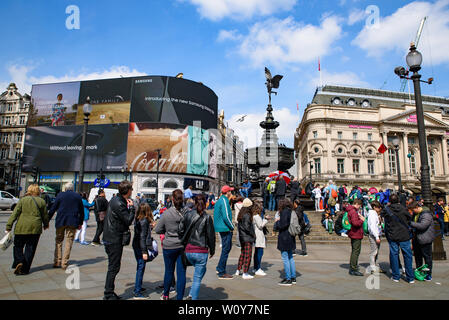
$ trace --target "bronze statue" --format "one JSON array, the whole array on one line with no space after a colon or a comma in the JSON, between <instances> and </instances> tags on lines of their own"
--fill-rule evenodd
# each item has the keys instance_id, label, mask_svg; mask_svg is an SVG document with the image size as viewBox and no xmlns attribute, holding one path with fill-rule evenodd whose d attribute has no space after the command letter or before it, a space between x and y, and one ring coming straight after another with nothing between
<instances>
[{"instance_id":1,"label":"bronze statue","mask_svg":"<svg viewBox=\"0 0 449 320\"><path fill-rule=\"evenodd\" d=\"M273 87L275 89L279 88L280 80L284 77L281 75L277 75L273 77L272 76L270 71L266 66L265 68L265 73L267 81L266 83L267 89L269 96L269 103L271 106L271 94L273 93L277 95L277 92L272 91Z\"/></svg>"}]
</instances>

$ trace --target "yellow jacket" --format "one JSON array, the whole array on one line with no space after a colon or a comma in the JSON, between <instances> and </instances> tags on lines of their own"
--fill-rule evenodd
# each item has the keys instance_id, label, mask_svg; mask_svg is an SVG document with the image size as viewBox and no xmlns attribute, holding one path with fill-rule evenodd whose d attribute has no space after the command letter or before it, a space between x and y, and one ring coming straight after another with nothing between
<instances>
[{"instance_id":1,"label":"yellow jacket","mask_svg":"<svg viewBox=\"0 0 449 320\"><path fill-rule=\"evenodd\" d=\"M447 204L444 208L444 222L449 222L449 207Z\"/></svg>"}]
</instances>

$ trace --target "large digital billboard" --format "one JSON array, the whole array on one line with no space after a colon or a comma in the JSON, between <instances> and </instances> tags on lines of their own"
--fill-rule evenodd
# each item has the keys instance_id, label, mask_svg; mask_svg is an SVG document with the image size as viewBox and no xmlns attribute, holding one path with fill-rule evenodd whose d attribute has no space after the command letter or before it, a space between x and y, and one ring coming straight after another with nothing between
<instances>
[{"instance_id":1,"label":"large digital billboard","mask_svg":"<svg viewBox=\"0 0 449 320\"><path fill-rule=\"evenodd\" d=\"M80 167L83 126L45 127L41 127L27 128L24 147L23 167L23 171L27 172L32 171L33 166L39 167L42 172L67 171L79 171ZM85 171L98 171L102 168L105 171L119 171L126 165L127 135L128 124L115 124L111 125L89 125L86 143Z\"/></svg>"},{"instance_id":2,"label":"large digital billboard","mask_svg":"<svg viewBox=\"0 0 449 320\"><path fill-rule=\"evenodd\" d=\"M130 122L152 122L176 124L183 124L193 126L199 126L205 129L217 128L217 111L218 99L215 93L209 88L200 83L188 80L169 77L144 77L134 79L132 93Z\"/></svg>"}]
</instances>

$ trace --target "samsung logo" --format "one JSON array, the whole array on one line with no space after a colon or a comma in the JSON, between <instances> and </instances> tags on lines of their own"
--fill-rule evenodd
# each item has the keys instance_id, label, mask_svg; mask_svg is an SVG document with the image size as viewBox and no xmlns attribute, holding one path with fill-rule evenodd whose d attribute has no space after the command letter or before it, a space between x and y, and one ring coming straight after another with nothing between
<instances>
[{"instance_id":1,"label":"samsung logo","mask_svg":"<svg viewBox=\"0 0 449 320\"><path fill-rule=\"evenodd\" d=\"M145 83L152 83L152 79L144 79L142 80L136 80L135 82L136 84Z\"/></svg>"}]
</instances>

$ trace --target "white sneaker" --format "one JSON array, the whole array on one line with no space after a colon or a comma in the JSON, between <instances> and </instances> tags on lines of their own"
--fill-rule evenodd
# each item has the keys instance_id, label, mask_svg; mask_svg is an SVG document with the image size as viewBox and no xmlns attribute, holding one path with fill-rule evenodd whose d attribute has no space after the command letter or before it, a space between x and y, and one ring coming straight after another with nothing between
<instances>
[{"instance_id":1,"label":"white sneaker","mask_svg":"<svg viewBox=\"0 0 449 320\"><path fill-rule=\"evenodd\" d=\"M341 233L341 236L343 237L347 237L349 236L345 233Z\"/></svg>"},{"instance_id":2,"label":"white sneaker","mask_svg":"<svg viewBox=\"0 0 449 320\"><path fill-rule=\"evenodd\" d=\"M242 279L247 280L252 279L255 277L248 274L249 273L244 273L242 277Z\"/></svg>"},{"instance_id":3,"label":"white sneaker","mask_svg":"<svg viewBox=\"0 0 449 320\"><path fill-rule=\"evenodd\" d=\"M240 275L240 271L238 269L235 273L235 276L239 276Z\"/></svg>"},{"instance_id":4,"label":"white sneaker","mask_svg":"<svg viewBox=\"0 0 449 320\"><path fill-rule=\"evenodd\" d=\"M255 275L260 276L266 276L266 273L261 269L257 270L257 272L256 270Z\"/></svg>"}]
</instances>

